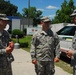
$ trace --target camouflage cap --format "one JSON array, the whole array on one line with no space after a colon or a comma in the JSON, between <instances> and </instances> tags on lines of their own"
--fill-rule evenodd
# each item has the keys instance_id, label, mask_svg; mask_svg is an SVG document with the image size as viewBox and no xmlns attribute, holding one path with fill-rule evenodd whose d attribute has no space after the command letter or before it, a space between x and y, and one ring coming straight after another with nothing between
<instances>
[{"instance_id":1,"label":"camouflage cap","mask_svg":"<svg viewBox=\"0 0 76 75\"><path fill-rule=\"evenodd\" d=\"M8 21L10 19L6 17L6 14L0 14L0 19L3 20L7 20Z\"/></svg>"},{"instance_id":2,"label":"camouflage cap","mask_svg":"<svg viewBox=\"0 0 76 75\"><path fill-rule=\"evenodd\" d=\"M44 22L51 22L51 19L49 17L45 16L40 19Z\"/></svg>"},{"instance_id":3,"label":"camouflage cap","mask_svg":"<svg viewBox=\"0 0 76 75\"><path fill-rule=\"evenodd\" d=\"M70 17L76 16L76 8L70 16L72 16Z\"/></svg>"}]
</instances>

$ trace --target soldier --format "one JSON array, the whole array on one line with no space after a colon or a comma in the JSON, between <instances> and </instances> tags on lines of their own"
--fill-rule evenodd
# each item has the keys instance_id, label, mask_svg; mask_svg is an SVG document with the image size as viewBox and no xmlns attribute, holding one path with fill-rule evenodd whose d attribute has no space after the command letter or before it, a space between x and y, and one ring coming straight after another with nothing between
<instances>
[{"instance_id":1,"label":"soldier","mask_svg":"<svg viewBox=\"0 0 76 75\"><path fill-rule=\"evenodd\" d=\"M31 44L31 48L30 52L32 60L32 62L35 66L35 70L37 75L54 75L55 70L54 67L54 61L57 62L59 61L60 53L60 48L59 39L56 33L53 33L53 32L50 27L51 21L48 17L42 17L41 20L42 30L35 33L32 38Z\"/></svg>"},{"instance_id":2,"label":"soldier","mask_svg":"<svg viewBox=\"0 0 76 75\"><path fill-rule=\"evenodd\" d=\"M73 66L73 75L76 75L76 32L75 30L75 34L72 41L72 47L73 49L68 51L67 53L67 57L71 58L71 66ZM76 10L74 10L72 14L70 16L72 17L74 25L76 25Z\"/></svg>"},{"instance_id":3,"label":"soldier","mask_svg":"<svg viewBox=\"0 0 76 75\"><path fill-rule=\"evenodd\" d=\"M4 29L9 22L9 20L6 16L5 14L0 14L0 75L12 75L11 62L14 60L12 55L11 52L13 51L14 45L14 44L11 40L7 31L4 30Z\"/></svg>"}]
</instances>

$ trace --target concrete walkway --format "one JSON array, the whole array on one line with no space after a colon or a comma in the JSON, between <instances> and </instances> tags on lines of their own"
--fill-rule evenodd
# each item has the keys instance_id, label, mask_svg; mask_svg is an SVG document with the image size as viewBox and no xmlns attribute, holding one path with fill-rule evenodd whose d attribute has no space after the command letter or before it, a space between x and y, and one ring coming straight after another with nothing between
<instances>
[{"instance_id":1,"label":"concrete walkway","mask_svg":"<svg viewBox=\"0 0 76 75\"><path fill-rule=\"evenodd\" d=\"M13 61L12 63L12 67L13 75L36 75L34 70L34 66L31 62L31 60L30 53L21 49L14 49L13 54L13 55L15 59L14 63ZM60 68L56 66L55 69L56 70L55 75L62 75L60 74L65 75L72 75L64 71Z\"/></svg>"}]
</instances>

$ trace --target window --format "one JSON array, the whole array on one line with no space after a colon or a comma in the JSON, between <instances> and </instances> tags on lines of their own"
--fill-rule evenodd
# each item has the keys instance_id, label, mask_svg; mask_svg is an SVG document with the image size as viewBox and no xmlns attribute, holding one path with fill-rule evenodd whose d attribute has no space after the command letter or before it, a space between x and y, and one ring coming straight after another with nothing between
<instances>
[{"instance_id":1,"label":"window","mask_svg":"<svg viewBox=\"0 0 76 75\"><path fill-rule=\"evenodd\" d=\"M65 27L58 31L57 34L60 35L65 35L74 36L76 28L76 26L65 26Z\"/></svg>"}]
</instances>

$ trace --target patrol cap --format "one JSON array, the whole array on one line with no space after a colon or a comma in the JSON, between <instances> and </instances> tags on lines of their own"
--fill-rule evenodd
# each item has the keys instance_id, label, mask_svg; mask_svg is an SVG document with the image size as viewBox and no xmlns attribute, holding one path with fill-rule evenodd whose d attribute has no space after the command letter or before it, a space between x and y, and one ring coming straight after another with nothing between
<instances>
[{"instance_id":1,"label":"patrol cap","mask_svg":"<svg viewBox=\"0 0 76 75\"><path fill-rule=\"evenodd\" d=\"M46 22L51 22L51 19L49 17L45 16L41 18L41 21Z\"/></svg>"},{"instance_id":2,"label":"patrol cap","mask_svg":"<svg viewBox=\"0 0 76 75\"><path fill-rule=\"evenodd\" d=\"M76 16L76 8L70 16L72 16L70 17Z\"/></svg>"},{"instance_id":3,"label":"patrol cap","mask_svg":"<svg viewBox=\"0 0 76 75\"><path fill-rule=\"evenodd\" d=\"M8 21L10 19L6 17L6 14L0 14L0 19L3 20L7 20Z\"/></svg>"}]
</instances>

